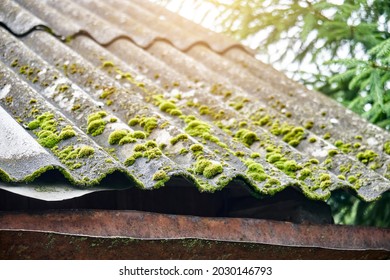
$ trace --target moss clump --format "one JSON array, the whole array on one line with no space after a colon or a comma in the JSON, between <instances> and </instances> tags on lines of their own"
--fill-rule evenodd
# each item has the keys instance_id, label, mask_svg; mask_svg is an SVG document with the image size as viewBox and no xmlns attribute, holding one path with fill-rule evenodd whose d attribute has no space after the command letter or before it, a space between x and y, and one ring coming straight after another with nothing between
<instances>
[{"instance_id":1,"label":"moss clump","mask_svg":"<svg viewBox=\"0 0 390 280\"><path fill-rule=\"evenodd\" d=\"M110 118L109 122L112 123L118 122L117 121L118 119L113 117L111 118Z\"/></svg>"},{"instance_id":2,"label":"moss clump","mask_svg":"<svg viewBox=\"0 0 390 280\"><path fill-rule=\"evenodd\" d=\"M93 135L91 136L96 136L102 134L104 130L106 125L106 121L102 120L95 120L91 122L88 125L87 129L87 133Z\"/></svg>"},{"instance_id":3,"label":"moss clump","mask_svg":"<svg viewBox=\"0 0 390 280\"><path fill-rule=\"evenodd\" d=\"M136 139L129 134L129 135L124 136L121 140L120 138L119 145L124 145L129 143L133 143L136 142Z\"/></svg>"},{"instance_id":4,"label":"moss clump","mask_svg":"<svg viewBox=\"0 0 390 280\"><path fill-rule=\"evenodd\" d=\"M252 131L245 129L241 129L235 134L235 138L246 145L246 146L250 147L254 142L259 140L258 136Z\"/></svg>"},{"instance_id":5,"label":"moss clump","mask_svg":"<svg viewBox=\"0 0 390 280\"><path fill-rule=\"evenodd\" d=\"M137 139L144 139L146 138L146 134L144 132L140 131L134 131L132 134L133 137Z\"/></svg>"},{"instance_id":6,"label":"moss clump","mask_svg":"<svg viewBox=\"0 0 390 280\"><path fill-rule=\"evenodd\" d=\"M302 181L306 179L308 177L312 175L312 173L311 169L307 168L303 168L300 172L299 176L299 180L303 180Z\"/></svg>"},{"instance_id":7,"label":"moss clump","mask_svg":"<svg viewBox=\"0 0 390 280\"><path fill-rule=\"evenodd\" d=\"M343 175L338 175L337 178L341 180L346 180L346 177Z\"/></svg>"},{"instance_id":8,"label":"moss clump","mask_svg":"<svg viewBox=\"0 0 390 280\"><path fill-rule=\"evenodd\" d=\"M356 178L358 177L353 176L349 176L347 179L348 182L352 184L356 183L358 179Z\"/></svg>"},{"instance_id":9,"label":"moss clump","mask_svg":"<svg viewBox=\"0 0 390 280\"><path fill-rule=\"evenodd\" d=\"M38 133L37 132L38 139L38 143L45 147L50 148L52 148L57 145L60 141L61 140L57 134L51 131L43 130Z\"/></svg>"},{"instance_id":10,"label":"moss clump","mask_svg":"<svg viewBox=\"0 0 390 280\"><path fill-rule=\"evenodd\" d=\"M89 115L87 121L87 133L93 135L91 136L96 136L102 134L104 130L106 125L106 120L105 122L102 118L108 115L107 114L105 111L100 111Z\"/></svg>"},{"instance_id":11,"label":"moss clump","mask_svg":"<svg viewBox=\"0 0 390 280\"><path fill-rule=\"evenodd\" d=\"M245 152L241 151L237 151L233 154L237 157L244 157L245 156Z\"/></svg>"},{"instance_id":12,"label":"moss clump","mask_svg":"<svg viewBox=\"0 0 390 280\"><path fill-rule=\"evenodd\" d=\"M116 88L114 87L107 87L109 88L104 88L102 93L99 98L101 99L105 99L116 92Z\"/></svg>"},{"instance_id":13,"label":"moss clump","mask_svg":"<svg viewBox=\"0 0 390 280\"><path fill-rule=\"evenodd\" d=\"M136 152L143 152L147 150L147 149L146 145L142 144L138 144L134 146L133 150Z\"/></svg>"},{"instance_id":14,"label":"moss clump","mask_svg":"<svg viewBox=\"0 0 390 280\"><path fill-rule=\"evenodd\" d=\"M314 122L312 121L308 121L305 125L304 127L307 129L309 129L313 128L314 124Z\"/></svg>"},{"instance_id":15,"label":"moss clump","mask_svg":"<svg viewBox=\"0 0 390 280\"><path fill-rule=\"evenodd\" d=\"M77 135L76 134L76 133L70 125L69 125L65 127L61 130L61 131L59 135L60 139L63 140L71 138Z\"/></svg>"},{"instance_id":16,"label":"moss clump","mask_svg":"<svg viewBox=\"0 0 390 280\"><path fill-rule=\"evenodd\" d=\"M290 145L294 147L299 145L300 141L303 139L304 133L304 128L300 127L295 127L283 137L283 141L287 142Z\"/></svg>"},{"instance_id":17,"label":"moss clump","mask_svg":"<svg viewBox=\"0 0 390 280\"><path fill-rule=\"evenodd\" d=\"M331 137L330 133L328 132L324 134L323 138L326 140L330 139Z\"/></svg>"},{"instance_id":18,"label":"moss clump","mask_svg":"<svg viewBox=\"0 0 390 280\"><path fill-rule=\"evenodd\" d=\"M77 134L75 132L70 125L63 128L58 135L57 129L58 123L55 119L53 113L47 112L37 117L35 120L30 122L27 126L29 129L34 130L40 128L42 129L35 134L38 136L38 143L47 148L52 148L57 145L61 141L73 137Z\"/></svg>"},{"instance_id":19,"label":"moss clump","mask_svg":"<svg viewBox=\"0 0 390 280\"><path fill-rule=\"evenodd\" d=\"M386 154L390 155L390 141L388 141L384 143L383 150Z\"/></svg>"},{"instance_id":20,"label":"moss clump","mask_svg":"<svg viewBox=\"0 0 390 280\"><path fill-rule=\"evenodd\" d=\"M114 63L111 61L103 61L102 63L102 67L105 68L107 68L114 67Z\"/></svg>"},{"instance_id":21,"label":"moss clump","mask_svg":"<svg viewBox=\"0 0 390 280\"><path fill-rule=\"evenodd\" d=\"M93 155L95 151L93 147L88 146L84 146L80 148L78 152L78 157L80 158L87 157Z\"/></svg>"},{"instance_id":22,"label":"moss clump","mask_svg":"<svg viewBox=\"0 0 390 280\"><path fill-rule=\"evenodd\" d=\"M287 172L294 172L301 169L302 167L294 160L288 160L284 162L284 170Z\"/></svg>"},{"instance_id":23,"label":"moss clump","mask_svg":"<svg viewBox=\"0 0 390 280\"><path fill-rule=\"evenodd\" d=\"M268 179L269 176L264 172L264 169L262 165L251 160L247 160L245 164L247 165L247 168L246 173L249 177L255 181L262 182Z\"/></svg>"},{"instance_id":24,"label":"moss clump","mask_svg":"<svg viewBox=\"0 0 390 280\"><path fill-rule=\"evenodd\" d=\"M309 142L312 143L314 143L318 140L314 137L310 137L312 138L309 138Z\"/></svg>"},{"instance_id":25,"label":"moss clump","mask_svg":"<svg viewBox=\"0 0 390 280\"><path fill-rule=\"evenodd\" d=\"M333 149L334 150L329 150L328 152L328 156L333 157L338 154L338 151Z\"/></svg>"},{"instance_id":26,"label":"moss clump","mask_svg":"<svg viewBox=\"0 0 390 280\"><path fill-rule=\"evenodd\" d=\"M195 166L194 172L197 174L201 174L205 177L209 179L214 177L219 174L222 173L223 169L222 165L219 163L213 162L207 159L201 158L199 158L196 163Z\"/></svg>"},{"instance_id":27,"label":"moss clump","mask_svg":"<svg viewBox=\"0 0 390 280\"><path fill-rule=\"evenodd\" d=\"M357 140L358 140L362 141L363 139L364 138L360 135L356 135L354 138Z\"/></svg>"},{"instance_id":28,"label":"moss clump","mask_svg":"<svg viewBox=\"0 0 390 280\"><path fill-rule=\"evenodd\" d=\"M179 153L180 155L184 155L188 153L189 152L186 148L182 148Z\"/></svg>"},{"instance_id":29,"label":"moss clump","mask_svg":"<svg viewBox=\"0 0 390 280\"><path fill-rule=\"evenodd\" d=\"M173 109L176 109L176 105L173 103L169 101L164 101L160 103L159 108L160 110L164 112L168 112Z\"/></svg>"},{"instance_id":30,"label":"moss clump","mask_svg":"<svg viewBox=\"0 0 390 280\"><path fill-rule=\"evenodd\" d=\"M183 133L184 134L180 134L172 138L170 141L171 144L174 145L180 141L184 141L188 140L188 135Z\"/></svg>"},{"instance_id":31,"label":"moss clump","mask_svg":"<svg viewBox=\"0 0 390 280\"><path fill-rule=\"evenodd\" d=\"M361 144L357 142L353 144L353 146L355 149L359 149L361 146Z\"/></svg>"},{"instance_id":32,"label":"moss clump","mask_svg":"<svg viewBox=\"0 0 390 280\"><path fill-rule=\"evenodd\" d=\"M156 188L158 188L164 186L165 182L167 182L169 180L169 176L167 174L164 170L159 170L153 175L152 179L158 182L153 186Z\"/></svg>"},{"instance_id":33,"label":"moss clump","mask_svg":"<svg viewBox=\"0 0 390 280\"><path fill-rule=\"evenodd\" d=\"M260 156L260 154L258 153L253 153L249 156L253 159L261 157Z\"/></svg>"},{"instance_id":34,"label":"moss clump","mask_svg":"<svg viewBox=\"0 0 390 280\"><path fill-rule=\"evenodd\" d=\"M158 126L157 118L153 117L145 117L140 120L140 124L142 128L143 127L145 132L150 133Z\"/></svg>"},{"instance_id":35,"label":"moss clump","mask_svg":"<svg viewBox=\"0 0 390 280\"><path fill-rule=\"evenodd\" d=\"M194 153L203 152L203 148L204 149L202 145L198 144L194 144L190 146L190 150Z\"/></svg>"},{"instance_id":36,"label":"moss clump","mask_svg":"<svg viewBox=\"0 0 390 280\"><path fill-rule=\"evenodd\" d=\"M149 160L157 158L160 158L162 154L161 150L159 148L155 147L154 148L148 149L143 153L143 157L147 157Z\"/></svg>"},{"instance_id":37,"label":"moss clump","mask_svg":"<svg viewBox=\"0 0 390 280\"><path fill-rule=\"evenodd\" d=\"M114 145L119 143L122 138L128 135L129 132L126 130L115 130L117 131L113 131L109 136L108 141L110 145Z\"/></svg>"},{"instance_id":38,"label":"moss clump","mask_svg":"<svg viewBox=\"0 0 390 280\"><path fill-rule=\"evenodd\" d=\"M336 140L334 143L335 146L339 148L344 144L342 140Z\"/></svg>"},{"instance_id":39,"label":"moss clump","mask_svg":"<svg viewBox=\"0 0 390 280\"><path fill-rule=\"evenodd\" d=\"M273 163L280 161L282 159L282 155L279 153L269 153L268 155L267 153L266 159L268 162Z\"/></svg>"},{"instance_id":40,"label":"moss clump","mask_svg":"<svg viewBox=\"0 0 390 280\"><path fill-rule=\"evenodd\" d=\"M358 160L365 164L366 164L375 160L376 157L378 157L378 154L371 150L366 150L363 152L359 152L357 155Z\"/></svg>"},{"instance_id":41,"label":"moss clump","mask_svg":"<svg viewBox=\"0 0 390 280\"><path fill-rule=\"evenodd\" d=\"M267 188L273 187L276 186L280 186L281 184L281 182L275 178L269 178L264 186Z\"/></svg>"},{"instance_id":42,"label":"moss clump","mask_svg":"<svg viewBox=\"0 0 390 280\"><path fill-rule=\"evenodd\" d=\"M130 166L134 164L136 160L137 159L141 157L142 157L142 153L138 152L136 152L134 153L124 161L124 165L126 166Z\"/></svg>"},{"instance_id":43,"label":"moss clump","mask_svg":"<svg viewBox=\"0 0 390 280\"><path fill-rule=\"evenodd\" d=\"M129 120L128 125L131 126L135 126L139 124L140 123L140 119L138 118L133 118Z\"/></svg>"},{"instance_id":44,"label":"moss clump","mask_svg":"<svg viewBox=\"0 0 390 280\"><path fill-rule=\"evenodd\" d=\"M163 180L169 178L165 171L164 170L160 170L156 172L153 176L153 180L156 181Z\"/></svg>"},{"instance_id":45,"label":"moss clump","mask_svg":"<svg viewBox=\"0 0 390 280\"><path fill-rule=\"evenodd\" d=\"M204 122L197 120L193 120L188 123L189 124L185 127L185 131L190 135L194 137L199 136L205 136L210 135L210 125Z\"/></svg>"}]
</instances>

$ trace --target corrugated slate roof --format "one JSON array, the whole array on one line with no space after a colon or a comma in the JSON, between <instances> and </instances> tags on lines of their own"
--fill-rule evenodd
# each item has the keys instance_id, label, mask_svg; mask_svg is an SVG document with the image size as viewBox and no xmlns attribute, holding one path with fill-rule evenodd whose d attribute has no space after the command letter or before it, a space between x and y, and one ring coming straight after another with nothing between
<instances>
[{"instance_id":1,"label":"corrugated slate roof","mask_svg":"<svg viewBox=\"0 0 390 280\"><path fill-rule=\"evenodd\" d=\"M89 193L107 175L117 171L126 174L136 186L148 189L159 188L173 176L184 176L202 191L214 191L222 188L234 179L241 179L258 195L271 195L288 187L296 187L311 199L327 199L333 190L341 188L355 191L360 198L369 201L377 198L390 188L390 134L367 122L327 97L303 87L256 59L250 50L222 35L211 32L154 4L138 0L129 1L119 0L99 1L81 0L51 1L6 0L0 3L0 43L1 54L0 69L0 169L1 187L14 192L16 188L9 183L30 183L26 187L16 186L19 192L35 197L45 197L28 188L31 182L49 169L58 169L73 184L63 193L81 193L73 187L87 188Z\"/></svg>"}]
</instances>

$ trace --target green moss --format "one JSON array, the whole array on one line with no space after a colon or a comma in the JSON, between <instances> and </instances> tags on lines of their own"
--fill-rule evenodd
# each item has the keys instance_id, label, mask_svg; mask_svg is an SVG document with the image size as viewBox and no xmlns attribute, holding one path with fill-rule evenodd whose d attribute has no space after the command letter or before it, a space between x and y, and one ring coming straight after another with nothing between
<instances>
[{"instance_id":1,"label":"green moss","mask_svg":"<svg viewBox=\"0 0 390 280\"><path fill-rule=\"evenodd\" d=\"M256 158L259 158L260 156L260 154L258 153L253 153L249 156L254 159Z\"/></svg>"},{"instance_id":2,"label":"green moss","mask_svg":"<svg viewBox=\"0 0 390 280\"><path fill-rule=\"evenodd\" d=\"M118 122L117 121L118 119L113 117L111 118L110 118L109 122L112 123Z\"/></svg>"},{"instance_id":3,"label":"green moss","mask_svg":"<svg viewBox=\"0 0 390 280\"><path fill-rule=\"evenodd\" d=\"M309 129L313 128L314 124L314 122L312 121L308 121L305 125L304 127L307 129Z\"/></svg>"},{"instance_id":4,"label":"green moss","mask_svg":"<svg viewBox=\"0 0 390 280\"><path fill-rule=\"evenodd\" d=\"M78 152L78 157L80 158L87 157L93 155L95 151L93 147L88 146L84 146L80 148Z\"/></svg>"},{"instance_id":5,"label":"green moss","mask_svg":"<svg viewBox=\"0 0 390 280\"><path fill-rule=\"evenodd\" d=\"M274 163L281 160L282 159L282 155L279 153L273 152L275 153L271 153L267 154L266 159L268 162L273 163Z\"/></svg>"},{"instance_id":6,"label":"green moss","mask_svg":"<svg viewBox=\"0 0 390 280\"><path fill-rule=\"evenodd\" d=\"M241 151L237 151L233 154L237 157L244 157L245 156L245 152Z\"/></svg>"},{"instance_id":7,"label":"green moss","mask_svg":"<svg viewBox=\"0 0 390 280\"><path fill-rule=\"evenodd\" d=\"M202 145L198 144L194 144L190 146L190 150L194 153L201 152L203 152L203 148L204 149Z\"/></svg>"},{"instance_id":8,"label":"green moss","mask_svg":"<svg viewBox=\"0 0 390 280\"><path fill-rule=\"evenodd\" d=\"M102 67L105 68L107 68L114 67L114 63L111 61L103 61L102 63Z\"/></svg>"},{"instance_id":9,"label":"green moss","mask_svg":"<svg viewBox=\"0 0 390 280\"><path fill-rule=\"evenodd\" d=\"M324 134L323 138L326 140L330 139L331 137L330 133L328 132Z\"/></svg>"},{"instance_id":10,"label":"green moss","mask_svg":"<svg viewBox=\"0 0 390 280\"><path fill-rule=\"evenodd\" d=\"M240 129L235 135L234 137L247 146L250 147L254 142L259 140L258 136L252 131L245 129Z\"/></svg>"},{"instance_id":11,"label":"green moss","mask_svg":"<svg viewBox=\"0 0 390 280\"><path fill-rule=\"evenodd\" d=\"M177 108L175 104L169 101L164 101L160 103L159 108L160 110L164 112L168 112L169 114L170 110L175 109Z\"/></svg>"},{"instance_id":12,"label":"green moss","mask_svg":"<svg viewBox=\"0 0 390 280\"><path fill-rule=\"evenodd\" d=\"M346 177L343 175L338 175L337 178L341 180L346 180Z\"/></svg>"},{"instance_id":13,"label":"green moss","mask_svg":"<svg viewBox=\"0 0 390 280\"><path fill-rule=\"evenodd\" d=\"M308 176L309 178L312 174L312 173L311 169L308 168L304 168L300 171L299 176L299 180L305 180Z\"/></svg>"},{"instance_id":14,"label":"green moss","mask_svg":"<svg viewBox=\"0 0 390 280\"><path fill-rule=\"evenodd\" d=\"M388 141L384 143L383 150L386 154L390 155L390 141Z\"/></svg>"},{"instance_id":15,"label":"green moss","mask_svg":"<svg viewBox=\"0 0 390 280\"><path fill-rule=\"evenodd\" d=\"M61 84L63 85L60 85L57 87L57 91L61 93L62 93L68 90L69 89L69 85L65 84Z\"/></svg>"},{"instance_id":16,"label":"green moss","mask_svg":"<svg viewBox=\"0 0 390 280\"><path fill-rule=\"evenodd\" d=\"M206 115L210 113L209 107L204 105L200 106L199 109L200 115Z\"/></svg>"},{"instance_id":17,"label":"green moss","mask_svg":"<svg viewBox=\"0 0 390 280\"><path fill-rule=\"evenodd\" d=\"M140 123L140 119L138 118L133 118L129 120L128 125L131 126L135 126L139 124Z\"/></svg>"},{"instance_id":18,"label":"green moss","mask_svg":"<svg viewBox=\"0 0 390 280\"><path fill-rule=\"evenodd\" d=\"M130 135L127 135L120 139L119 144L120 145L124 145L129 143L133 143L137 141L136 140L133 136L129 134Z\"/></svg>"},{"instance_id":19,"label":"green moss","mask_svg":"<svg viewBox=\"0 0 390 280\"><path fill-rule=\"evenodd\" d=\"M342 140L336 140L334 143L335 146L339 148L344 144Z\"/></svg>"},{"instance_id":20,"label":"green moss","mask_svg":"<svg viewBox=\"0 0 390 280\"><path fill-rule=\"evenodd\" d=\"M318 140L314 137L310 137L312 138L309 138L309 142L312 143L314 143Z\"/></svg>"},{"instance_id":21,"label":"green moss","mask_svg":"<svg viewBox=\"0 0 390 280\"><path fill-rule=\"evenodd\" d=\"M130 133L126 130L117 130L110 133L108 140L109 144L112 145L118 144L122 138L128 135Z\"/></svg>"},{"instance_id":22,"label":"green moss","mask_svg":"<svg viewBox=\"0 0 390 280\"><path fill-rule=\"evenodd\" d=\"M115 87L107 87L109 88L104 88L103 92L102 93L99 98L101 99L105 99L114 93L115 93L116 89Z\"/></svg>"},{"instance_id":23,"label":"green moss","mask_svg":"<svg viewBox=\"0 0 390 280\"><path fill-rule=\"evenodd\" d=\"M87 129L87 133L93 135L91 136L96 136L102 134L104 130L106 125L106 121L105 121L101 119L99 120L95 120L89 123Z\"/></svg>"},{"instance_id":24,"label":"green moss","mask_svg":"<svg viewBox=\"0 0 390 280\"><path fill-rule=\"evenodd\" d=\"M276 186L280 186L281 184L281 182L275 178L269 178L266 183L265 186L267 188Z\"/></svg>"},{"instance_id":25,"label":"green moss","mask_svg":"<svg viewBox=\"0 0 390 280\"><path fill-rule=\"evenodd\" d=\"M27 126L30 130L34 130L40 127L40 121L38 120L34 120L30 122Z\"/></svg>"},{"instance_id":26,"label":"green moss","mask_svg":"<svg viewBox=\"0 0 390 280\"><path fill-rule=\"evenodd\" d=\"M171 139L170 142L173 146L174 145L180 141L184 141L188 140L188 135L186 134L180 134L176 136Z\"/></svg>"},{"instance_id":27,"label":"green moss","mask_svg":"<svg viewBox=\"0 0 390 280\"><path fill-rule=\"evenodd\" d=\"M356 135L354 138L357 140L358 140L362 141L363 139L364 138L360 135Z\"/></svg>"},{"instance_id":28,"label":"green moss","mask_svg":"<svg viewBox=\"0 0 390 280\"><path fill-rule=\"evenodd\" d=\"M356 183L358 180L355 176L349 176L347 179L348 182L352 184Z\"/></svg>"},{"instance_id":29,"label":"green moss","mask_svg":"<svg viewBox=\"0 0 390 280\"><path fill-rule=\"evenodd\" d=\"M79 104L74 104L72 108L70 109L73 111L75 111L81 108L81 105Z\"/></svg>"},{"instance_id":30,"label":"green moss","mask_svg":"<svg viewBox=\"0 0 390 280\"><path fill-rule=\"evenodd\" d=\"M283 141L287 142L290 145L294 147L299 145L300 141L303 139L304 133L304 128L300 127L295 127L290 131L283 137ZM284 135L284 132L283 133Z\"/></svg>"},{"instance_id":31,"label":"green moss","mask_svg":"<svg viewBox=\"0 0 390 280\"><path fill-rule=\"evenodd\" d=\"M189 152L186 148L182 148L179 153L180 155L184 155L188 153Z\"/></svg>"},{"instance_id":32,"label":"green moss","mask_svg":"<svg viewBox=\"0 0 390 280\"><path fill-rule=\"evenodd\" d=\"M361 146L361 144L357 142L358 143L354 143L353 146L355 149L359 149Z\"/></svg>"},{"instance_id":33,"label":"green moss","mask_svg":"<svg viewBox=\"0 0 390 280\"><path fill-rule=\"evenodd\" d=\"M204 122L197 120L193 120L192 122L191 120L185 128L185 131L190 135L194 137L199 136L209 135L210 133L210 125Z\"/></svg>"},{"instance_id":34,"label":"green moss","mask_svg":"<svg viewBox=\"0 0 390 280\"><path fill-rule=\"evenodd\" d=\"M376 157L378 157L378 154L371 150L366 150L363 152L359 152L357 155L357 159L363 163L366 164L374 160L375 160Z\"/></svg>"},{"instance_id":35,"label":"green moss","mask_svg":"<svg viewBox=\"0 0 390 280\"><path fill-rule=\"evenodd\" d=\"M76 136L76 133L70 125L69 125L65 127L61 130L59 137L62 140L68 139L73 137Z\"/></svg>"},{"instance_id":36,"label":"green moss","mask_svg":"<svg viewBox=\"0 0 390 280\"><path fill-rule=\"evenodd\" d=\"M258 121L259 125L263 126L271 122L271 117L268 115L267 115L263 117Z\"/></svg>"},{"instance_id":37,"label":"green moss","mask_svg":"<svg viewBox=\"0 0 390 280\"><path fill-rule=\"evenodd\" d=\"M330 175L326 173L321 173L323 174L320 174L319 180L322 181L327 181L331 179L331 176Z\"/></svg>"},{"instance_id":38,"label":"green moss","mask_svg":"<svg viewBox=\"0 0 390 280\"><path fill-rule=\"evenodd\" d=\"M332 157L338 154L338 151L333 149L334 150L329 150L328 152L328 156Z\"/></svg>"},{"instance_id":39,"label":"green moss","mask_svg":"<svg viewBox=\"0 0 390 280\"><path fill-rule=\"evenodd\" d=\"M143 157L147 157L149 160L153 159L160 158L162 154L161 150L157 147L155 147L150 149L149 149L143 153Z\"/></svg>"},{"instance_id":40,"label":"green moss","mask_svg":"<svg viewBox=\"0 0 390 280\"><path fill-rule=\"evenodd\" d=\"M219 174L222 173L223 169L222 165L220 163L216 163L204 158L199 158L196 163L195 166L195 170L194 168L195 173L200 174L209 179L214 177Z\"/></svg>"},{"instance_id":41,"label":"green moss","mask_svg":"<svg viewBox=\"0 0 390 280\"><path fill-rule=\"evenodd\" d=\"M169 111L169 114L173 116L180 116L182 115L182 111L178 109L173 109Z\"/></svg>"},{"instance_id":42,"label":"green moss","mask_svg":"<svg viewBox=\"0 0 390 280\"><path fill-rule=\"evenodd\" d=\"M268 179L269 176L264 172L264 169L262 165L251 160L245 162L245 163L247 166L246 174L252 179L255 181L262 182Z\"/></svg>"},{"instance_id":43,"label":"green moss","mask_svg":"<svg viewBox=\"0 0 390 280\"><path fill-rule=\"evenodd\" d=\"M38 143L45 147L49 148L53 148L55 146L59 143L61 139L60 138L56 133L49 131L44 131L44 133L42 133L38 134Z\"/></svg>"},{"instance_id":44,"label":"green moss","mask_svg":"<svg viewBox=\"0 0 390 280\"><path fill-rule=\"evenodd\" d=\"M156 172L153 176L153 180L156 181L163 180L169 178L165 171L164 170L160 170Z\"/></svg>"},{"instance_id":45,"label":"green moss","mask_svg":"<svg viewBox=\"0 0 390 280\"><path fill-rule=\"evenodd\" d=\"M139 139L144 139L146 138L146 134L144 132L140 131L134 131L132 135L134 138Z\"/></svg>"},{"instance_id":46,"label":"green moss","mask_svg":"<svg viewBox=\"0 0 390 280\"><path fill-rule=\"evenodd\" d=\"M153 117L144 117L146 118L142 118L140 122L141 127L143 127L145 132L150 133L158 126L157 118Z\"/></svg>"},{"instance_id":47,"label":"green moss","mask_svg":"<svg viewBox=\"0 0 390 280\"><path fill-rule=\"evenodd\" d=\"M294 172L301 169L302 167L294 160L288 160L284 162L284 170L287 172Z\"/></svg>"},{"instance_id":48,"label":"green moss","mask_svg":"<svg viewBox=\"0 0 390 280\"><path fill-rule=\"evenodd\" d=\"M133 150L136 152L143 152L147 150L147 147L143 144L138 144L134 146Z\"/></svg>"}]
</instances>

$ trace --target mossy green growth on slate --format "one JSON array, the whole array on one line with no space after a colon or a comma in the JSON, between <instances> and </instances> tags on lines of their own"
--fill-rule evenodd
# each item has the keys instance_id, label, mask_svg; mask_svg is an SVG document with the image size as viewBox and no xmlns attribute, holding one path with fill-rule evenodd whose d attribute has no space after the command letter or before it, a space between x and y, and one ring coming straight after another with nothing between
<instances>
[{"instance_id":1,"label":"mossy green growth on slate","mask_svg":"<svg viewBox=\"0 0 390 280\"><path fill-rule=\"evenodd\" d=\"M156 128L157 128L158 124L157 118L153 117L136 117L131 119L130 119L128 123L129 126L134 126L139 125L145 129L143 130L149 134Z\"/></svg>"},{"instance_id":2,"label":"mossy green growth on slate","mask_svg":"<svg viewBox=\"0 0 390 280\"><path fill-rule=\"evenodd\" d=\"M162 152L155 141L150 140L143 144L138 144L133 147L133 154L125 160L124 164L127 166L130 166L134 164L136 159L141 158L139 157L148 158L148 160L158 159L162 156Z\"/></svg>"},{"instance_id":3,"label":"mossy green growth on slate","mask_svg":"<svg viewBox=\"0 0 390 280\"><path fill-rule=\"evenodd\" d=\"M58 157L63 164L65 164L72 170L80 168L83 164L79 160L79 159L84 158L91 156L95 153L95 149L92 147L88 146L84 146L76 148L72 145L64 147L64 148L60 150L57 145L52 149L53 153Z\"/></svg>"},{"instance_id":4,"label":"mossy green growth on slate","mask_svg":"<svg viewBox=\"0 0 390 280\"><path fill-rule=\"evenodd\" d=\"M234 137L244 144L248 147L250 147L254 142L259 140L258 136L252 131L245 129L241 128L243 129L238 130Z\"/></svg>"},{"instance_id":5,"label":"mossy green growth on slate","mask_svg":"<svg viewBox=\"0 0 390 280\"><path fill-rule=\"evenodd\" d=\"M383 149L386 154L390 155L390 141L388 141L384 143Z\"/></svg>"},{"instance_id":6,"label":"mossy green growth on slate","mask_svg":"<svg viewBox=\"0 0 390 280\"><path fill-rule=\"evenodd\" d=\"M366 164L374 160L375 160L376 157L378 157L378 154L371 150L366 150L363 152L359 152L356 157L358 158L358 160L365 164Z\"/></svg>"},{"instance_id":7,"label":"mossy green growth on slate","mask_svg":"<svg viewBox=\"0 0 390 280\"><path fill-rule=\"evenodd\" d=\"M34 130L40 128L41 130L35 133L38 138L38 142L43 146L47 148L52 148L58 144L62 140L68 139L76 136L76 133L71 126L65 126L59 133L57 130L58 125L58 121L54 118L54 114L50 113L51 112L46 112L30 122L27 126L30 130Z\"/></svg>"},{"instance_id":8,"label":"mossy green growth on slate","mask_svg":"<svg viewBox=\"0 0 390 280\"><path fill-rule=\"evenodd\" d=\"M219 174L223 172L223 168L221 164L216 162L213 162L209 160L202 157L199 157L196 162L195 164L195 168L194 170L196 174L200 174L209 179L214 177Z\"/></svg>"},{"instance_id":9,"label":"mossy green growth on slate","mask_svg":"<svg viewBox=\"0 0 390 280\"><path fill-rule=\"evenodd\" d=\"M107 123L104 119L103 121L103 117L107 116L107 113L104 111L98 111L100 112L93 113L88 116L87 123L87 133L93 135L91 136L96 136L102 134L104 131L105 127Z\"/></svg>"},{"instance_id":10,"label":"mossy green growth on slate","mask_svg":"<svg viewBox=\"0 0 390 280\"><path fill-rule=\"evenodd\" d=\"M257 181L261 182L266 180L269 176L265 173L262 165L252 160L248 160L244 163L247 167L246 173L249 177L255 181Z\"/></svg>"},{"instance_id":11,"label":"mossy green growth on slate","mask_svg":"<svg viewBox=\"0 0 390 280\"><path fill-rule=\"evenodd\" d=\"M171 139L170 142L173 146L174 145L180 141L184 141L188 140L188 135L183 133L181 134L179 134Z\"/></svg>"},{"instance_id":12,"label":"mossy green growth on slate","mask_svg":"<svg viewBox=\"0 0 390 280\"><path fill-rule=\"evenodd\" d=\"M164 170L159 170L153 175L152 179L155 181L157 181L154 187L157 188L164 186L165 182L167 182L169 180L169 176L167 174Z\"/></svg>"}]
</instances>

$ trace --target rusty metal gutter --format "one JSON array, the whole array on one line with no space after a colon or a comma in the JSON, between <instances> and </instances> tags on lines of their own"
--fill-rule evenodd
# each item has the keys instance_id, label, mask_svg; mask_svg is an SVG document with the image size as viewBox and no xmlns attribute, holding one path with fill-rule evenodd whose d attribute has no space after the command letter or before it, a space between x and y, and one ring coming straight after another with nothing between
<instances>
[{"instance_id":1,"label":"rusty metal gutter","mask_svg":"<svg viewBox=\"0 0 390 280\"><path fill-rule=\"evenodd\" d=\"M328 225L309 225L265 220L234 218L213 218L159 214L134 211L68 211L34 213L30 214L4 212L0 214L0 259L28 258L39 259L43 258L66 259L129 259L144 258L148 259L175 258L189 259L193 258L210 259L224 258L291 259L301 258L322 259L344 258L349 259L363 258L390 259L390 229Z\"/></svg>"}]
</instances>

